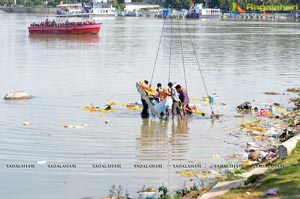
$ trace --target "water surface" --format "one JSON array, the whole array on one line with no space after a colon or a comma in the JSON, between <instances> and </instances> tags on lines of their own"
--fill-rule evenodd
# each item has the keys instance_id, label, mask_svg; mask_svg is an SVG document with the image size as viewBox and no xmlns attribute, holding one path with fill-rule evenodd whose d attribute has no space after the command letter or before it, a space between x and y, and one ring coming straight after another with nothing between
<instances>
[{"instance_id":1,"label":"water surface","mask_svg":"<svg viewBox=\"0 0 300 199\"><path fill-rule=\"evenodd\" d=\"M44 19L44 16L25 14L0 14L0 52L1 56L0 93L3 97L8 92L26 90L34 96L32 100L16 101L0 101L1 120L0 163L1 168L0 193L5 199L16 199L22 193L23 198L37 199L41 198L74 199L88 196L97 198L107 195L111 185L123 185L132 195L144 185L158 187L164 183L172 189L178 188L184 180L176 174L177 169L172 169L172 164L197 162L203 165L226 163L225 156L235 153L243 153L242 145L251 139L247 137L237 138L228 135L242 119L234 118L236 106L247 100L260 107L264 104L276 102L283 104L293 94L270 96L266 96L262 92L270 91L285 93L287 88L299 86L300 69L299 62L299 52L300 27L299 23L252 21L190 20L166 21L161 43L160 38L164 21L160 19L150 18L99 18L95 20L103 23L102 29L99 35L29 35L27 27L31 22ZM160 82L165 86L169 80L179 83L188 88L190 97L201 98L206 95L194 52L196 53L209 93L216 96L215 112L224 114L221 120L213 121L207 116L196 115L183 121L177 120L161 121L157 119L142 120L139 115L139 111L131 111L121 104L134 102L140 99L135 87L135 81L150 79L156 58L156 67L153 80L153 85ZM91 103L102 107L107 101L118 101L122 103L114 107L118 112L108 114L81 110L81 106L87 106ZM98 163L122 164L122 169L93 169L91 165ZM162 164L164 169L134 169L134 163ZM36 169L7 169L6 164L36 164ZM65 164L77 164L77 169L48 169L47 164ZM65 129L63 125L81 125L88 124L86 129ZM202 109L209 113L209 106L202 103ZM37 164L38 161L47 161L46 164ZM187 85L185 85L184 68L186 73ZM22 122L29 122L30 126L24 126ZM218 153L222 158L212 158ZM228 144L223 141L229 141L236 144ZM106 119L111 122L105 124Z\"/></svg>"}]
</instances>

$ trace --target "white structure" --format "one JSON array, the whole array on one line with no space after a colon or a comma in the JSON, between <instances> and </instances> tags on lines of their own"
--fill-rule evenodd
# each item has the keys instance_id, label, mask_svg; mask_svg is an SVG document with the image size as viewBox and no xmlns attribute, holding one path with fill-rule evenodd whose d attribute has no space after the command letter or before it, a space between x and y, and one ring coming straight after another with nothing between
<instances>
[{"instance_id":1,"label":"white structure","mask_svg":"<svg viewBox=\"0 0 300 199\"><path fill-rule=\"evenodd\" d=\"M82 4L60 4L56 6L58 8L63 11L70 12L70 13L75 12L73 13L78 12L82 12Z\"/></svg>"},{"instance_id":2,"label":"white structure","mask_svg":"<svg viewBox=\"0 0 300 199\"><path fill-rule=\"evenodd\" d=\"M192 6L189 10L188 15L201 17L216 17L221 15L221 11L222 10L218 9L205 8L202 3L200 4L194 4L194 6Z\"/></svg>"},{"instance_id":3,"label":"white structure","mask_svg":"<svg viewBox=\"0 0 300 199\"><path fill-rule=\"evenodd\" d=\"M160 6L156 4L152 4L138 3L127 3L126 1L126 4L125 11L130 12L134 12L141 11L143 9L159 9L160 7Z\"/></svg>"},{"instance_id":4,"label":"white structure","mask_svg":"<svg viewBox=\"0 0 300 199\"><path fill-rule=\"evenodd\" d=\"M91 10L92 14L92 15L99 16L115 16L116 12L116 11L112 4L108 3L107 0L93 0L92 11Z\"/></svg>"}]
</instances>

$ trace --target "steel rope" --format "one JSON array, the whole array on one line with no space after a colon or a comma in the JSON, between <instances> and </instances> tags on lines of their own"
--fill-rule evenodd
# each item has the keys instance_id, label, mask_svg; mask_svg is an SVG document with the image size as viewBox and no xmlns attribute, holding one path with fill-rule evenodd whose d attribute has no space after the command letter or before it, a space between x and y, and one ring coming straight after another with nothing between
<instances>
[{"instance_id":1,"label":"steel rope","mask_svg":"<svg viewBox=\"0 0 300 199\"><path fill-rule=\"evenodd\" d=\"M184 58L183 48L181 34L180 28L180 24L179 19L177 19L178 23L179 31L180 40L181 52L182 56L180 57L182 57L183 69L184 73L185 85L186 93L188 90L186 76L186 72Z\"/></svg>"},{"instance_id":2,"label":"steel rope","mask_svg":"<svg viewBox=\"0 0 300 199\"><path fill-rule=\"evenodd\" d=\"M186 22L186 20L184 20L185 22L186 27L189 37L192 47L193 51L198 67L203 83L205 90L207 96L209 96L208 91L204 78L200 65L198 58L196 54L196 52L194 44L192 40L190 32L188 26ZM214 115L214 113L213 108L211 103L209 103L210 105L211 110Z\"/></svg>"},{"instance_id":3,"label":"steel rope","mask_svg":"<svg viewBox=\"0 0 300 199\"><path fill-rule=\"evenodd\" d=\"M157 52L154 64L152 73L150 83L151 86L152 84L152 82L156 66L158 56L160 48L162 38L164 30L166 19L164 19L163 27L161 33L160 39Z\"/></svg>"}]
</instances>

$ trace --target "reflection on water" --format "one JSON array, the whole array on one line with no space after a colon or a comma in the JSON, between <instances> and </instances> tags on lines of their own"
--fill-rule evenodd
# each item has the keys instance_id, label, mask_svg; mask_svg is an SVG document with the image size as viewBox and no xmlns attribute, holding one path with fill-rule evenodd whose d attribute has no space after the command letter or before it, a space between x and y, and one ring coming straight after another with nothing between
<instances>
[{"instance_id":1,"label":"reflection on water","mask_svg":"<svg viewBox=\"0 0 300 199\"><path fill-rule=\"evenodd\" d=\"M166 159L166 155L168 139L168 121L161 120L159 121L148 119L142 119L142 124L140 130L140 135L136 137L137 141L138 150L137 159L140 160L164 160Z\"/></svg>"},{"instance_id":2,"label":"reflection on water","mask_svg":"<svg viewBox=\"0 0 300 199\"><path fill-rule=\"evenodd\" d=\"M185 160L185 155L188 151L188 118L184 116L183 120L177 119L171 121L167 120L159 120L143 119L141 127L140 136L137 137L137 144L139 152L136 159L143 160Z\"/></svg>"},{"instance_id":3,"label":"reflection on water","mask_svg":"<svg viewBox=\"0 0 300 199\"><path fill-rule=\"evenodd\" d=\"M95 43L100 41L100 37L98 34L94 35L90 35L74 34L67 35L63 34L29 34L29 37L31 41L37 42L57 42L55 41L64 42L72 42L91 43Z\"/></svg>"}]
</instances>

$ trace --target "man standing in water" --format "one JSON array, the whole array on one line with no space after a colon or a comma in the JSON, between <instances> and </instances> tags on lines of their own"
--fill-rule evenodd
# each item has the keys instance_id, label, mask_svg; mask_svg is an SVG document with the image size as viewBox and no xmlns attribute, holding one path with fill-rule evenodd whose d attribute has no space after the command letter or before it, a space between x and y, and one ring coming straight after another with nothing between
<instances>
[{"instance_id":1,"label":"man standing in water","mask_svg":"<svg viewBox=\"0 0 300 199\"><path fill-rule=\"evenodd\" d=\"M143 107L141 114L141 117L144 118L148 118L149 116L149 110L148 112L149 107L145 100L144 100L142 96L141 99ZM143 80L145 81L141 82L141 86L145 92L148 97L147 91L146 91L149 86L149 82L147 80Z\"/></svg>"},{"instance_id":2,"label":"man standing in water","mask_svg":"<svg viewBox=\"0 0 300 199\"><path fill-rule=\"evenodd\" d=\"M175 88L173 87L173 83L171 82L169 82L168 85L169 88L168 89L170 92L170 96L171 96L173 101L172 106L172 121L174 118L175 113L179 114L179 115L182 120L182 115L180 109L180 102L179 95Z\"/></svg>"}]
</instances>

